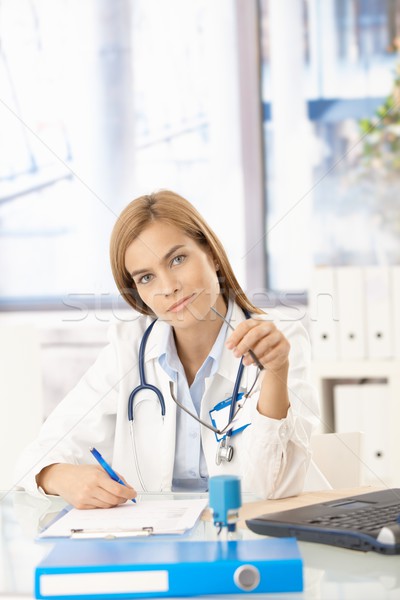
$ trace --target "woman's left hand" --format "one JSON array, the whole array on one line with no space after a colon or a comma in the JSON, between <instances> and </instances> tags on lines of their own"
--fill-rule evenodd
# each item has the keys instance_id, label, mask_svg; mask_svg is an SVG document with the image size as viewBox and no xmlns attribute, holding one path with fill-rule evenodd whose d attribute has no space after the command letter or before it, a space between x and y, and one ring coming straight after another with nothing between
<instances>
[{"instance_id":1,"label":"woman's left hand","mask_svg":"<svg viewBox=\"0 0 400 600\"><path fill-rule=\"evenodd\" d=\"M282 419L286 417L290 405L288 393L287 382L289 367L289 358L290 344L280 330L271 322L255 318L251 318L239 324L226 343L227 348L232 349L236 357L244 356L243 363L247 366L255 362L248 352L250 348L264 368L257 408L262 415L275 419Z\"/></svg>"},{"instance_id":2,"label":"woman's left hand","mask_svg":"<svg viewBox=\"0 0 400 600\"><path fill-rule=\"evenodd\" d=\"M277 371L287 370L288 366L288 359L290 348L290 344L281 331L277 329L273 322L254 318L250 318L240 323L235 330L230 336L226 342L226 347L233 350L234 355L237 357L243 356L243 362L245 366L253 364L254 360L248 352L250 348L263 366L272 372Z\"/></svg>"}]
</instances>

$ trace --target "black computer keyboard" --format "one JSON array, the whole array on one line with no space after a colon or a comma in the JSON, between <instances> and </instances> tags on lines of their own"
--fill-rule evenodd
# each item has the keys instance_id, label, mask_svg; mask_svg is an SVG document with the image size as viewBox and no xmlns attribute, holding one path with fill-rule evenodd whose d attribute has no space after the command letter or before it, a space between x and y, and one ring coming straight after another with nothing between
<instances>
[{"instance_id":1,"label":"black computer keyboard","mask_svg":"<svg viewBox=\"0 0 400 600\"><path fill-rule=\"evenodd\" d=\"M384 507L371 507L354 511L346 512L329 516L327 515L309 520L308 523L326 528L348 529L367 532L378 530L385 526L393 524L397 522L400 514L400 503Z\"/></svg>"}]
</instances>

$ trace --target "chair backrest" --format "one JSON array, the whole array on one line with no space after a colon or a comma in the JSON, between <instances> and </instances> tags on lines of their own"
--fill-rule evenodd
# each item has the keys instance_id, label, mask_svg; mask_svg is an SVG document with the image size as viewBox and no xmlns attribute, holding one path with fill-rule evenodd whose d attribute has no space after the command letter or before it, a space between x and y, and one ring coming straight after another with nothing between
<instances>
[{"instance_id":1,"label":"chair backrest","mask_svg":"<svg viewBox=\"0 0 400 600\"><path fill-rule=\"evenodd\" d=\"M19 454L38 434L43 418L42 384L40 354L40 343L38 331L31 325L12 325L0 324L0 454L1 458L0 475L0 498L11 488L15 464Z\"/></svg>"},{"instance_id":2,"label":"chair backrest","mask_svg":"<svg viewBox=\"0 0 400 600\"><path fill-rule=\"evenodd\" d=\"M345 432L341 433L334 433L314 434L311 438L311 447L313 455L313 460L333 488L337 488L356 487L362 485L362 463L361 458L362 452L363 434L360 432Z\"/></svg>"}]
</instances>

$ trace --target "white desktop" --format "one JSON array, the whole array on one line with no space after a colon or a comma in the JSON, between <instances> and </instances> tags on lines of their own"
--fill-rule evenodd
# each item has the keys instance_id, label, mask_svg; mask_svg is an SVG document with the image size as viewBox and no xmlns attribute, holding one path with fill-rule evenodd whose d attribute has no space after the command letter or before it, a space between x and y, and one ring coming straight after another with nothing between
<instances>
[{"instance_id":1,"label":"white desktop","mask_svg":"<svg viewBox=\"0 0 400 600\"><path fill-rule=\"evenodd\" d=\"M307 542L298 542L304 565L304 589L303 593L272 594L263 596L283 600L326 600L398 600L400 596L400 556L385 556L372 552L366 553ZM35 498L23 492L14 492L4 496L0 504L0 598L33 598L34 569L37 564L51 548L48 542L39 543L34 541L39 529L44 527L57 513L65 507L65 502L59 498ZM266 501L255 501L249 497L244 497L239 522L239 534L245 539L260 538L245 527L244 519L264 513L322 501L368 491L367 488L339 490L328 490L306 493L294 498ZM199 523L193 534L193 539L213 539L217 535L212 521L207 517ZM165 494L157 497L166 498Z\"/></svg>"}]
</instances>

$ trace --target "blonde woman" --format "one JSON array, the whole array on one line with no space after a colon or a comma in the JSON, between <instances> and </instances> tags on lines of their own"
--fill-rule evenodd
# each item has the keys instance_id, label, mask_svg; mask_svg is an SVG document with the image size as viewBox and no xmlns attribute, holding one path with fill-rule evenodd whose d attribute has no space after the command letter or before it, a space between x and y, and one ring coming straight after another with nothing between
<instances>
[{"instance_id":1,"label":"blonde woman","mask_svg":"<svg viewBox=\"0 0 400 600\"><path fill-rule=\"evenodd\" d=\"M110 342L84 377L59 405L44 423L38 439L28 447L19 461L17 483L27 490L59 495L78 508L113 507L135 497L138 491L207 491L209 476L234 473L242 478L242 490L267 498L296 495L301 491L310 459L309 440L318 410L314 391L308 380L309 344L306 332L298 322L281 320L274 312L264 313L250 302L237 281L221 243L197 210L185 199L169 190L137 198L123 210L114 227L110 248L112 270L119 291L133 310L131 321L118 323L110 328ZM88 449L96 447L122 478L126 485L115 482L92 459Z\"/></svg>"}]
</instances>

